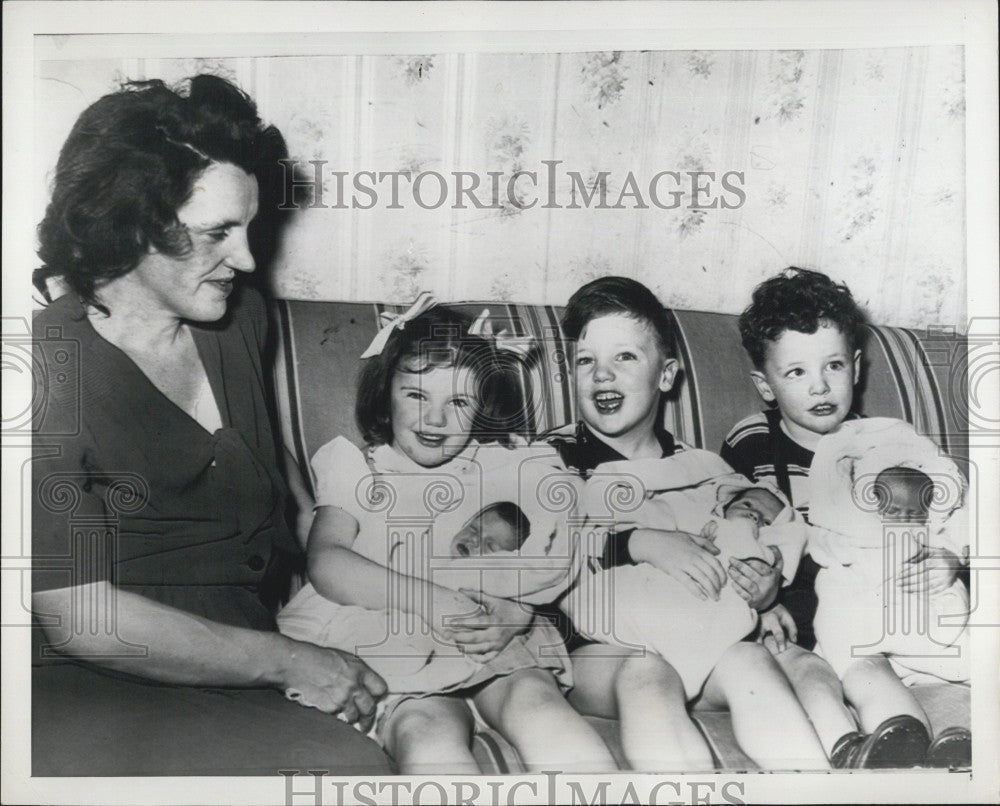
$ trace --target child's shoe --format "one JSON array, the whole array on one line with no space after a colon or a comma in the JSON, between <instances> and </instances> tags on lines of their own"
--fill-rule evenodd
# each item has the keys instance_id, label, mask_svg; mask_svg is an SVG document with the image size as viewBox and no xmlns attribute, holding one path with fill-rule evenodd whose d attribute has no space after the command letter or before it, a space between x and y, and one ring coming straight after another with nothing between
<instances>
[{"instance_id":1,"label":"child's shoe","mask_svg":"<svg viewBox=\"0 0 1000 806\"><path fill-rule=\"evenodd\" d=\"M855 759L866 738L864 734L858 731L852 731L837 740L830 754L831 766L835 769L842 769L853 768Z\"/></svg>"},{"instance_id":2,"label":"child's shoe","mask_svg":"<svg viewBox=\"0 0 1000 806\"><path fill-rule=\"evenodd\" d=\"M966 768L971 767L971 732L963 727L950 727L941 732L929 746L924 765L928 767L941 768Z\"/></svg>"},{"instance_id":3,"label":"child's shoe","mask_svg":"<svg viewBox=\"0 0 1000 806\"><path fill-rule=\"evenodd\" d=\"M926 728L918 719L909 715L899 715L884 721L864 740L853 759L852 768L879 769L913 767L924 763L930 741L930 737Z\"/></svg>"}]
</instances>

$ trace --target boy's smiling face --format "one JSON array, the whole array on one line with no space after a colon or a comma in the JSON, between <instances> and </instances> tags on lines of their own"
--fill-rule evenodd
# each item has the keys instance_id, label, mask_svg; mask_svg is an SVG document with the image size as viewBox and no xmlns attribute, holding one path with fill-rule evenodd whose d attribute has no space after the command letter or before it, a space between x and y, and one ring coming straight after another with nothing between
<instances>
[{"instance_id":1,"label":"boy's smiling face","mask_svg":"<svg viewBox=\"0 0 1000 806\"><path fill-rule=\"evenodd\" d=\"M610 314L592 319L584 328L577 343L575 374L578 401L584 422L598 433L610 438L623 437L642 430L652 431L660 407L660 395L672 387L677 370L677 360L664 356L652 326L645 321L622 314Z\"/></svg>"},{"instance_id":2,"label":"boy's smiling face","mask_svg":"<svg viewBox=\"0 0 1000 806\"><path fill-rule=\"evenodd\" d=\"M809 334L787 329L768 345L763 369L751 373L755 386L765 401L776 402L781 412L784 425L790 436L806 448L813 449L821 436L836 429L847 416L852 405L854 385L857 381L860 363L860 350L851 351L848 340L838 327L822 321L816 332Z\"/></svg>"}]
</instances>

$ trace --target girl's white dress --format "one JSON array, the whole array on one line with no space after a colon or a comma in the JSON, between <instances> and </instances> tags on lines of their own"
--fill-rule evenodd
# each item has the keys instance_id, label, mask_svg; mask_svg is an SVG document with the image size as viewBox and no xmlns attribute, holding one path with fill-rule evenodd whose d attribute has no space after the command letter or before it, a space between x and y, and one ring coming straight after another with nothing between
<instances>
[{"instance_id":1,"label":"girl's white dress","mask_svg":"<svg viewBox=\"0 0 1000 806\"><path fill-rule=\"evenodd\" d=\"M969 680L968 628L969 595L963 583L956 579L948 589L935 593L903 593L895 583L906 562L924 549L945 548L961 559L968 548L967 483L955 463L941 454L937 446L903 421L887 418L869 418L846 422L837 431L820 439L810 471L810 530L808 550L821 567L815 583L819 602L814 624L817 638L817 650L841 676L852 662L871 655L885 655L901 679L908 684L938 680L964 682ZM909 467L927 474L935 483L935 499L931 506L929 524L919 527L882 522L872 488L878 473L891 467Z\"/></svg>"},{"instance_id":2,"label":"girl's white dress","mask_svg":"<svg viewBox=\"0 0 1000 806\"><path fill-rule=\"evenodd\" d=\"M454 590L471 589L533 605L553 601L571 584L579 566L571 542L561 490L579 483L561 467L556 453L546 446L470 444L459 456L437 468L422 467L385 444L362 451L340 436L318 450L312 462L317 480L316 506L339 506L358 521L359 531L352 550L408 579L426 580ZM278 615L279 630L292 638L351 652L364 660L387 681L390 694L418 696L466 689L518 669L540 667L552 670L562 686L571 686L570 664L558 630L538 616L527 633L514 638L496 657L483 663L434 637L428 624L407 612L410 597L418 595L419 585L394 584L387 573L387 600L400 606L378 611L329 601L308 583ZM518 504L531 522L530 533L520 550L460 559L450 558L450 541L466 522L488 504L506 500Z\"/></svg>"}]
</instances>

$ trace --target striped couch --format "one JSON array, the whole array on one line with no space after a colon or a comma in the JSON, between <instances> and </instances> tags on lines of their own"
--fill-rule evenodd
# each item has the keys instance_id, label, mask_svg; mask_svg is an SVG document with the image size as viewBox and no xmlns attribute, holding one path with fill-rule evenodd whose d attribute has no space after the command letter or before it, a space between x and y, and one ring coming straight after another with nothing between
<instances>
[{"instance_id":1,"label":"striped couch","mask_svg":"<svg viewBox=\"0 0 1000 806\"><path fill-rule=\"evenodd\" d=\"M338 434L362 444L353 413L360 355L375 333L381 311L398 312L403 308L373 304L276 300L272 304L273 323L278 335L275 359L275 389L284 442L296 459L309 485L314 483L309 460L317 449ZM857 409L866 415L904 418L934 440L967 471L968 463L964 340L953 333L871 326L868 331ZM679 333L678 356L682 371L665 408L665 425L677 438L696 447L718 450L728 430L743 417L760 409L761 403L748 377L751 366L740 344L736 316L679 310L672 312ZM526 371L533 397L524 417L524 432L528 437L576 419L565 343L559 327L559 307L489 303L463 303L455 306L475 316L488 307L495 333L505 328L517 335L532 335L541 345L538 362ZM954 724L969 726L969 691L964 686L926 686L917 690L936 730ZM724 770L754 769L754 763L739 751L725 713L698 712L696 717ZM477 735L475 751L485 772L518 772L521 768L515 753L498 734L488 732ZM594 722L617 754L616 724L595 718Z\"/></svg>"}]
</instances>

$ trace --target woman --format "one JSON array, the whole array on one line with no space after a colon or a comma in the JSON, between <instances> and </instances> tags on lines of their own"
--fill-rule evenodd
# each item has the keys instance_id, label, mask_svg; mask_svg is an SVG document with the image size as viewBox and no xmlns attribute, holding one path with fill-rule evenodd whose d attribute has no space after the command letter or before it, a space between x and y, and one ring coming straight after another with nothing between
<instances>
[{"instance_id":1,"label":"woman","mask_svg":"<svg viewBox=\"0 0 1000 806\"><path fill-rule=\"evenodd\" d=\"M327 769L349 774L390 772L387 761L375 745L343 722L369 727L385 684L367 665L348 654L288 639L276 632L271 602L286 589L281 555L297 551L285 521L285 487L279 474L264 388L265 309L260 295L239 282L255 268L248 231L258 209L258 175L275 166L283 147L278 130L263 127L251 99L220 77L201 75L179 93L156 81L136 83L97 101L80 116L60 154L51 202L39 230L43 265L35 274L36 286L56 277L69 290L35 318L42 360L78 355L77 373L48 390L47 406L36 420L33 517L33 608L45 634L33 656L33 775L277 774L280 769ZM321 710L304 709L281 696L294 689Z\"/></svg>"}]
</instances>

